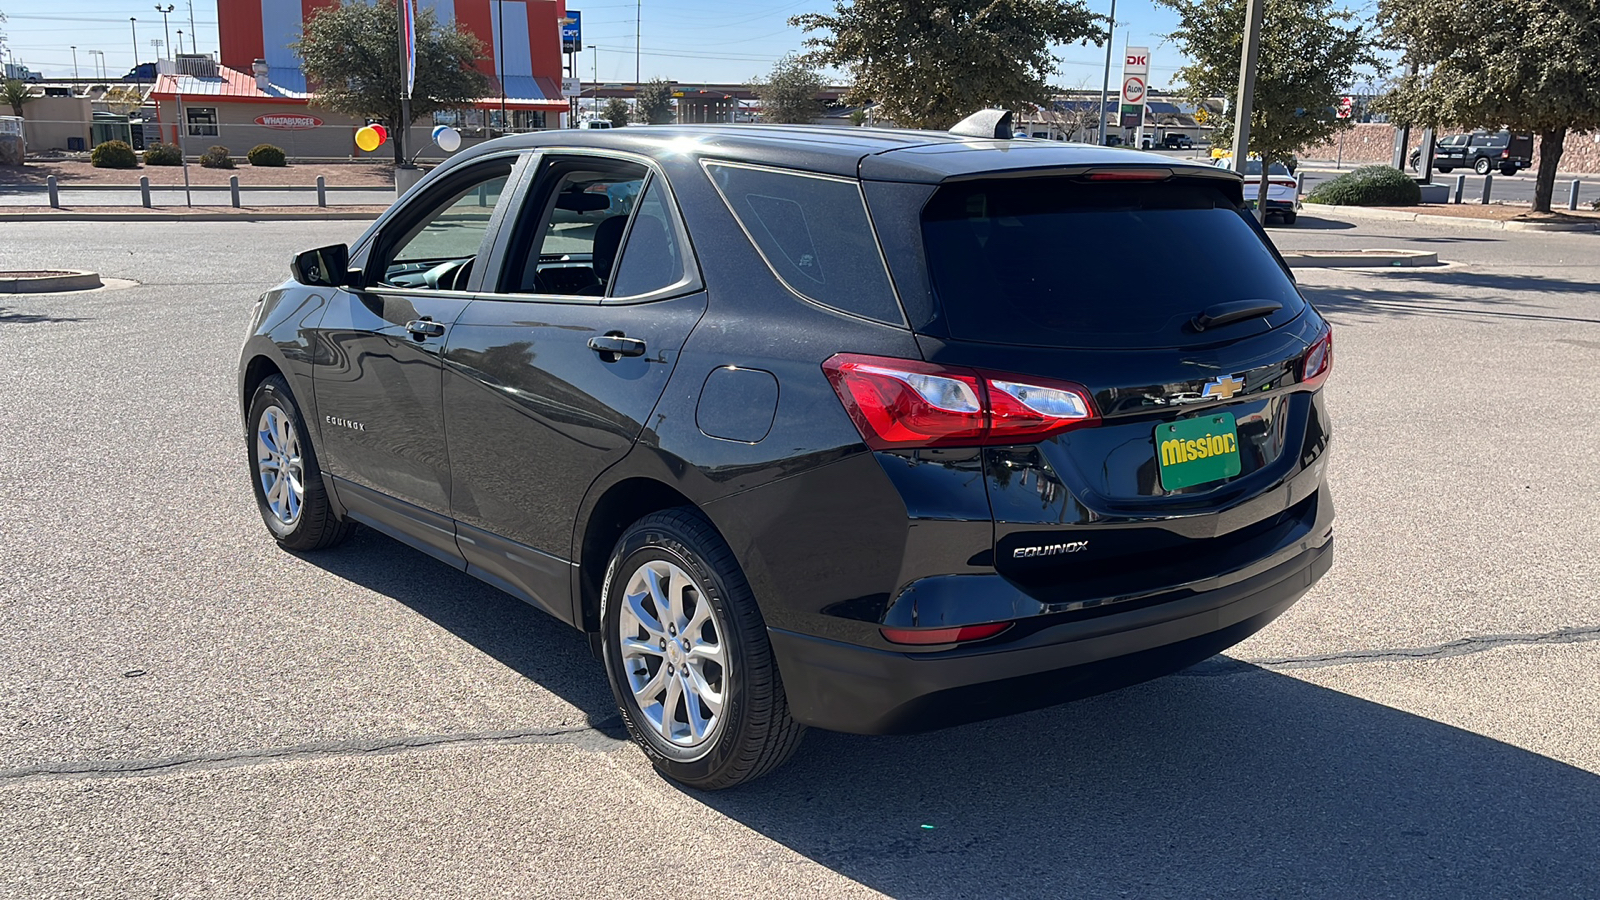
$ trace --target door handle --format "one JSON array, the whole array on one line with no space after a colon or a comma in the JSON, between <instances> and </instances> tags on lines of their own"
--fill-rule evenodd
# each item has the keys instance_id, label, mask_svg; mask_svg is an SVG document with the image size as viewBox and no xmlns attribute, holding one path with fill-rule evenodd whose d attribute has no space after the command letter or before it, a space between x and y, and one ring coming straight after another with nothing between
<instances>
[{"instance_id":1,"label":"door handle","mask_svg":"<svg viewBox=\"0 0 1600 900\"><path fill-rule=\"evenodd\" d=\"M646 342L642 339L627 337L621 332L609 332L602 336L593 337L588 340L588 347L599 354L604 362L614 362L623 357L636 357L644 355L647 349Z\"/></svg>"},{"instance_id":2,"label":"door handle","mask_svg":"<svg viewBox=\"0 0 1600 900\"><path fill-rule=\"evenodd\" d=\"M406 328L414 337L421 338L442 336L445 332L445 326L430 319L425 318L417 320L412 320L406 324Z\"/></svg>"}]
</instances>

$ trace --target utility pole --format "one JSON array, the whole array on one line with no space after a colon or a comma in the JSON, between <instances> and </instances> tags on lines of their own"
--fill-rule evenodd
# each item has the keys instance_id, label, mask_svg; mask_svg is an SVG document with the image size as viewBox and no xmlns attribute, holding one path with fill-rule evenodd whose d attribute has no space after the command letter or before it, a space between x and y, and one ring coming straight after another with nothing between
<instances>
[{"instance_id":1,"label":"utility pole","mask_svg":"<svg viewBox=\"0 0 1600 900\"><path fill-rule=\"evenodd\" d=\"M641 75L640 61L641 53L641 42L642 0L636 0L636 72L635 77L636 101L637 103L637 90L639 86Z\"/></svg>"},{"instance_id":2,"label":"utility pole","mask_svg":"<svg viewBox=\"0 0 1600 900\"><path fill-rule=\"evenodd\" d=\"M1100 107L1098 144L1105 145L1107 131L1106 116L1109 93L1109 82L1111 70L1115 21L1116 0L1112 0L1110 14L1108 21L1108 34L1106 46L1106 59ZM1119 114L1120 112L1120 97L1119 99Z\"/></svg>"},{"instance_id":3,"label":"utility pole","mask_svg":"<svg viewBox=\"0 0 1600 900\"><path fill-rule=\"evenodd\" d=\"M595 118L598 118L599 109L598 102L598 90L599 86L598 77L598 46L591 45L593 65L593 82L591 87L592 113Z\"/></svg>"},{"instance_id":4,"label":"utility pole","mask_svg":"<svg viewBox=\"0 0 1600 900\"><path fill-rule=\"evenodd\" d=\"M504 22L503 18L504 6L504 0L500 0L496 4L498 19L498 29L496 33L499 37L499 43L495 48L496 60L498 68L501 91L501 135L508 133L507 104L505 80L504 47Z\"/></svg>"},{"instance_id":5,"label":"utility pole","mask_svg":"<svg viewBox=\"0 0 1600 900\"><path fill-rule=\"evenodd\" d=\"M193 0L187 0L188 6L188 13L191 27L189 32L190 38L191 52L197 53L195 42L197 34L194 18Z\"/></svg>"},{"instance_id":6,"label":"utility pole","mask_svg":"<svg viewBox=\"0 0 1600 900\"><path fill-rule=\"evenodd\" d=\"M79 80L79 72L76 57L76 45L71 45L73 63L74 77L74 81Z\"/></svg>"},{"instance_id":7,"label":"utility pole","mask_svg":"<svg viewBox=\"0 0 1600 900\"><path fill-rule=\"evenodd\" d=\"M155 10L162 15L166 45L170 50L171 46L171 36L168 24L168 15L175 9L174 5L170 3L163 7L159 3L155 5Z\"/></svg>"},{"instance_id":8,"label":"utility pole","mask_svg":"<svg viewBox=\"0 0 1600 900\"><path fill-rule=\"evenodd\" d=\"M1235 120L1232 153L1233 168L1241 175L1246 174L1254 90L1265 0L1248 0L1243 50L1241 58L1240 83L1235 112ZM1256 212L1259 221L1265 222L1266 203L1264 186L1258 199Z\"/></svg>"},{"instance_id":9,"label":"utility pole","mask_svg":"<svg viewBox=\"0 0 1600 900\"><path fill-rule=\"evenodd\" d=\"M139 64L137 58L139 53L137 43L136 24L137 20L136 17L130 17L130 27L132 34L133 53L134 57L133 65L136 70Z\"/></svg>"}]
</instances>

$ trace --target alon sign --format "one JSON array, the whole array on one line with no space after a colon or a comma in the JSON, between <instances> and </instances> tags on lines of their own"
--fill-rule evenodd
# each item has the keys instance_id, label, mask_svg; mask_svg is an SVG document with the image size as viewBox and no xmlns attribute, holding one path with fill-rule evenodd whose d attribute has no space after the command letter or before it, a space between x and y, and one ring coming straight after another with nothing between
<instances>
[{"instance_id":1,"label":"alon sign","mask_svg":"<svg viewBox=\"0 0 1600 900\"><path fill-rule=\"evenodd\" d=\"M314 116L299 114L269 114L256 117L255 124L277 130L306 130L315 128L324 124L322 120Z\"/></svg>"}]
</instances>

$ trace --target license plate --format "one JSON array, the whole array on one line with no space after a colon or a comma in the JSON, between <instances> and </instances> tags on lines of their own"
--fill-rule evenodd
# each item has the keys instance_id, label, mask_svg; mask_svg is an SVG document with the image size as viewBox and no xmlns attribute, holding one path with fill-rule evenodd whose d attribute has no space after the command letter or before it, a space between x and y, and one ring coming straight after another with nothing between
<instances>
[{"instance_id":1,"label":"license plate","mask_svg":"<svg viewBox=\"0 0 1600 900\"><path fill-rule=\"evenodd\" d=\"M1164 490L1174 490L1233 477L1241 472L1235 417L1231 414L1223 413L1158 425L1154 433L1160 481Z\"/></svg>"}]
</instances>

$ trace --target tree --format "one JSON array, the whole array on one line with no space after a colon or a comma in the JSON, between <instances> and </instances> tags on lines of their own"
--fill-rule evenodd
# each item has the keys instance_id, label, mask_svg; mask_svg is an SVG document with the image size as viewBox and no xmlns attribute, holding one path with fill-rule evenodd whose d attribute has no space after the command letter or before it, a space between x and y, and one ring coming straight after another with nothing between
<instances>
[{"instance_id":1,"label":"tree","mask_svg":"<svg viewBox=\"0 0 1600 900\"><path fill-rule=\"evenodd\" d=\"M602 110L602 118L609 120L614 128L621 128L628 124L630 110L626 102L620 98L611 98Z\"/></svg>"},{"instance_id":2,"label":"tree","mask_svg":"<svg viewBox=\"0 0 1600 900\"><path fill-rule=\"evenodd\" d=\"M1507 129L1538 134L1540 161L1536 178L1534 210L1550 212L1555 179L1568 131L1600 130L1600 2L1593 0L1508 0L1504 3L1468 5L1447 12L1390 0L1379 0L1379 23L1385 37L1404 50L1404 62L1420 71L1402 76L1392 91L1375 106L1400 123Z\"/></svg>"},{"instance_id":3,"label":"tree","mask_svg":"<svg viewBox=\"0 0 1600 900\"><path fill-rule=\"evenodd\" d=\"M1324 141L1351 123L1335 116L1340 96L1368 69L1381 69L1382 61L1374 54L1369 30L1351 23L1354 15L1326 0L1261 0L1265 5L1251 119L1248 152L1261 156L1260 198L1267 195L1268 170L1273 162L1287 161L1304 146ZM1178 13L1181 25L1169 37L1192 63L1176 72L1176 91L1196 105L1214 96L1237 97L1247 0L1157 0ZM1231 142L1232 121L1219 118L1213 142Z\"/></svg>"},{"instance_id":4,"label":"tree","mask_svg":"<svg viewBox=\"0 0 1600 900\"><path fill-rule=\"evenodd\" d=\"M790 25L823 34L806 39L808 63L846 69L854 79L847 100L856 104L877 101L876 116L906 127L942 129L983 108L1046 103L1050 94L1047 78L1059 70L1052 49L1055 45L1105 40L1104 18L1091 13L1081 0L836 0L833 14L813 13L791 17Z\"/></svg>"},{"instance_id":5,"label":"tree","mask_svg":"<svg viewBox=\"0 0 1600 900\"><path fill-rule=\"evenodd\" d=\"M23 116L23 105L35 99L29 92L28 84L17 79L5 79L3 87L3 99L12 109L14 115L19 117Z\"/></svg>"},{"instance_id":6,"label":"tree","mask_svg":"<svg viewBox=\"0 0 1600 900\"><path fill-rule=\"evenodd\" d=\"M795 54L790 53L779 59L764 79L752 82L750 86L762 105L762 122L808 124L823 114L824 105L817 95L826 87L826 81L816 67Z\"/></svg>"},{"instance_id":7,"label":"tree","mask_svg":"<svg viewBox=\"0 0 1600 900\"><path fill-rule=\"evenodd\" d=\"M643 124L665 124L671 122L674 117L672 103L672 86L670 81L656 78L638 87L635 100L634 121Z\"/></svg>"},{"instance_id":8,"label":"tree","mask_svg":"<svg viewBox=\"0 0 1600 900\"><path fill-rule=\"evenodd\" d=\"M312 104L358 118L380 119L396 128L402 120L398 11L393 0L376 4L351 3L321 8L306 23L302 40L294 46L304 61L304 72L313 89ZM431 116L435 111L468 107L490 92L487 78L475 68L475 62L486 52L481 42L468 32L440 26L431 8L422 8L416 18L416 77L410 108L413 121ZM400 141L394 141L395 164L404 164Z\"/></svg>"}]
</instances>

